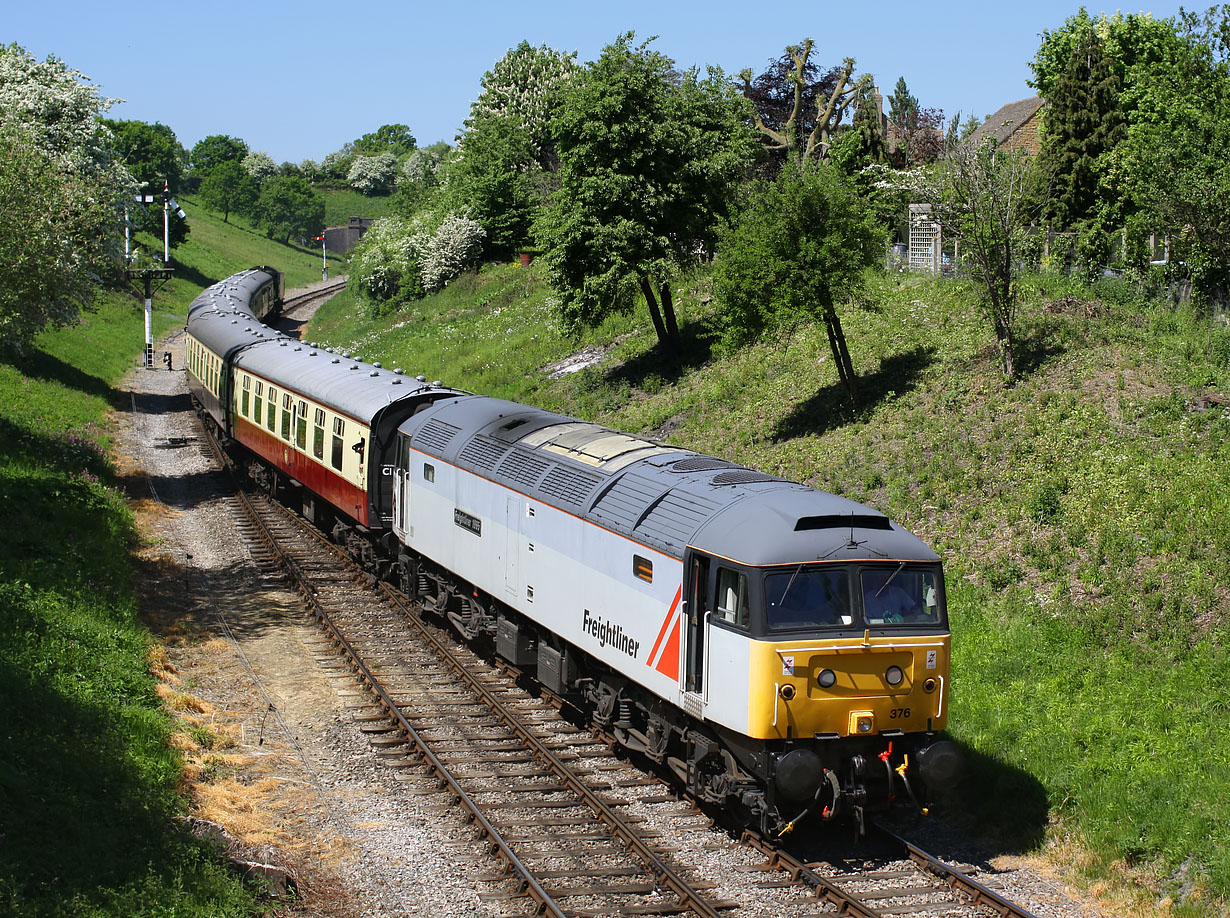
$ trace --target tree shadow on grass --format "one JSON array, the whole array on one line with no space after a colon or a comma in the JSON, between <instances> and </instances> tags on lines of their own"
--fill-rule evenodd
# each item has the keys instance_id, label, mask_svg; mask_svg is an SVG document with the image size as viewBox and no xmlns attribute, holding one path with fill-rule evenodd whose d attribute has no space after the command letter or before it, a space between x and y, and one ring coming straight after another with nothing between
<instances>
[{"instance_id":1,"label":"tree shadow on grass","mask_svg":"<svg viewBox=\"0 0 1230 918\"><path fill-rule=\"evenodd\" d=\"M678 382L686 372L706 364L711 359L714 334L708 323L700 321L691 323L680 329L680 341L678 350L672 353L664 350L660 344L609 369L605 375L605 381L614 384L625 383L630 386L639 387L649 378L654 377L672 383Z\"/></svg>"},{"instance_id":2,"label":"tree shadow on grass","mask_svg":"<svg viewBox=\"0 0 1230 918\"><path fill-rule=\"evenodd\" d=\"M921 373L934 359L935 347L920 347L884 358L876 372L859 376L856 381L856 395L853 400L839 383L828 384L810 398L796 406L793 411L776 425L772 435L773 441L778 443L800 437L821 434L860 418L891 394L901 394L914 389Z\"/></svg>"},{"instance_id":3,"label":"tree shadow on grass","mask_svg":"<svg viewBox=\"0 0 1230 918\"><path fill-rule=\"evenodd\" d=\"M18 359L12 361L12 365L27 376L48 382L56 382L87 395L102 398L112 404L117 393L108 382L100 377L89 374L41 350L33 349Z\"/></svg>"}]
</instances>

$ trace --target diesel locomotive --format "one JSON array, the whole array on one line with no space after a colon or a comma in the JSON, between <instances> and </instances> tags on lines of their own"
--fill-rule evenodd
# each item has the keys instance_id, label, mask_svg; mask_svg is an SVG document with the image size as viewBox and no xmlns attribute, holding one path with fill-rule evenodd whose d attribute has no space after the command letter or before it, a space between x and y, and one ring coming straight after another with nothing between
<instances>
[{"instance_id":1,"label":"diesel locomotive","mask_svg":"<svg viewBox=\"0 0 1230 918\"><path fill-rule=\"evenodd\" d=\"M281 274L257 267L205 290L189 309L186 373L201 414L261 485L294 502L377 576L390 579L470 640L487 642L495 654L580 710L619 742L674 773L690 792L766 832L785 832L805 818L853 817L949 784L957 766L955 748L937 736L948 720L950 640L941 559L903 527L868 506L723 460L509 401L477 395L286 337L260 323L252 305L280 295Z\"/></svg>"}]
</instances>

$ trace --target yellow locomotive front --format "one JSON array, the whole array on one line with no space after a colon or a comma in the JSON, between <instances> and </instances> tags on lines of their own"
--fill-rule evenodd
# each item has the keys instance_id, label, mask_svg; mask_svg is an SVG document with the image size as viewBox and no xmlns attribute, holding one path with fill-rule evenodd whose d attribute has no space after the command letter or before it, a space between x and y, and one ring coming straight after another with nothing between
<instances>
[{"instance_id":1,"label":"yellow locomotive front","mask_svg":"<svg viewBox=\"0 0 1230 918\"><path fill-rule=\"evenodd\" d=\"M951 636L948 625L942 568L937 557L895 532L890 537L901 547L918 547L906 561L843 539L835 559L747 564L727 558L693 558L693 569L701 571L691 592L711 612L708 657L711 664L705 684L707 721L731 730L725 737L739 767L725 773L728 788L745 772L758 774L764 800L751 807L767 831L786 831L805 818L852 818L861 825L866 811L886 808L896 800L923 806L926 792L952 783L958 764L955 746L936 735L947 726ZM734 666L748 673L741 692L734 689ZM700 585L707 579L715 591L712 601ZM709 564L717 567L716 576L702 576ZM738 749L734 734L745 736L745 747Z\"/></svg>"},{"instance_id":2,"label":"yellow locomotive front","mask_svg":"<svg viewBox=\"0 0 1230 918\"><path fill-rule=\"evenodd\" d=\"M852 811L861 822L863 810L886 807L897 797L919 803L922 781L932 786L949 782L956 764L954 747L934 738L946 725L951 637L945 608L942 570L938 563L878 560L788 564L761 570L763 619L749 651L748 735L764 741L774 763L772 783L775 808L792 823L811 813L827 819Z\"/></svg>"}]
</instances>

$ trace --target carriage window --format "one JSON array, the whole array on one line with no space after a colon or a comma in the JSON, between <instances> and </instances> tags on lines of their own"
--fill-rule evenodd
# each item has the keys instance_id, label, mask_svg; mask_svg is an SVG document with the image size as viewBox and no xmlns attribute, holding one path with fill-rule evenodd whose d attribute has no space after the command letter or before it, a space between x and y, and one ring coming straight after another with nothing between
<instances>
[{"instance_id":1,"label":"carriage window","mask_svg":"<svg viewBox=\"0 0 1230 918\"><path fill-rule=\"evenodd\" d=\"M333 422L333 432L331 448L331 463L333 467L338 470L342 470L343 460L343 446L344 420L338 416Z\"/></svg>"},{"instance_id":2,"label":"carriage window","mask_svg":"<svg viewBox=\"0 0 1230 918\"><path fill-rule=\"evenodd\" d=\"M250 393L246 386L242 392L242 404L241 413L245 416L249 416L250 403L249 399Z\"/></svg>"},{"instance_id":3,"label":"carriage window","mask_svg":"<svg viewBox=\"0 0 1230 918\"><path fill-rule=\"evenodd\" d=\"M255 396L258 398L262 397L263 393L263 382L259 380L256 380L255 385Z\"/></svg>"},{"instance_id":4,"label":"carriage window","mask_svg":"<svg viewBox=\"0 0 1230 918\"><path fill-rule=\"evenodd\" d=\"M296 421L296 445L298 449L306 449L307 435L307 419L303 416L299 416Z\"/></svg>"},{"instance_id":5,"label":"carriage window","mask_svg":"<svg viewBox=\"0 0 1230 918\"><path fill-rule=\"evenodd\" d=\"M717 601L716 616L719 620L745 627L748 623L748 582L745 574L725 568L719 568L717 582Z\"/></svg>"},{"instance_id":6,"label":"carriage window","mask_svg":"<svg viewBox=\"0 0 1230 918\"><path fill-rule=\"evenodd\" d=\"M291 410L292 400L289 393L283 393L282 400L281 425L281 435L282 439L289 441L291 436Z\"/></svg>"},{"instance_id":7,"label":"carriage window","mask_svg":"<svg viewBox=\"0 0 1230 918\"><path fill-rule=\"evenodd\" d=\"M324 432L325 414L324 410L320 408L316 408L314 412L313 447L312 451L315 458L319 459L323 459L324 446Z\"/></svg>"},{"instance_id":8,"label":"carriage window","mask_svg":"<svg viewBox=\"0 0 1230 918\"><path fill-rule=\"evenodd\" d=\"M633 560L633 573L636 578L649 582L653 581L653 566L651 561L638 555L634 555Z\"/></svg>"},{"instance_id":9,"label":"carriage window","mask_svg":"<svg viewBox=\"0 0 1230 918\"><path fill-rule=\"evenodd\" d=\"M276 412L277 390L271 386L268 392L267 426L270 431L275 431L276 419Z\"/></svg>"}]
</instances>

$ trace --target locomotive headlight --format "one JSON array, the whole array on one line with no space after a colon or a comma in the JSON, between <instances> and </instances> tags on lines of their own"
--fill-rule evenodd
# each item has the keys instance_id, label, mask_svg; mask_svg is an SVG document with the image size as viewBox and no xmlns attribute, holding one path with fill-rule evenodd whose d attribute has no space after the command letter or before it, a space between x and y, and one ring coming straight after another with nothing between
<instances>
[{"instance_id":1,"label":"locomotive headlight","mask_svg":"<svg viewBox=\"0 0 1230 918\"><path fill-rule=\"evenodd\" d=\"M854 734L863 735L872 733L874 728L874 715L870 712L851 712L849 722L849 733Z\"/></svg>"},{"instance_id":2,"label":"locomotive headlight","mask_svg":"<svg viewBox=\"0 0 1230 918\"><path fill-rule=\"evenodd\" d=\"M888 668L885 673L885 679L888 684L892 686L897 686L901 684L904 678L903 670L898 666L894 665Z\"/></svg>"},{"instance_id":3,"label":"locomotive headlight","mask_svg":"<svg viewBox=\"0 0 1230 918\"><path fill-rule=\"evenodd\" d=\"M831 688L835 683L837 678L835 672L830 669L825 669L819 673L817 678L818 684L824 688Z\"/></svg>"}]
</instances>

